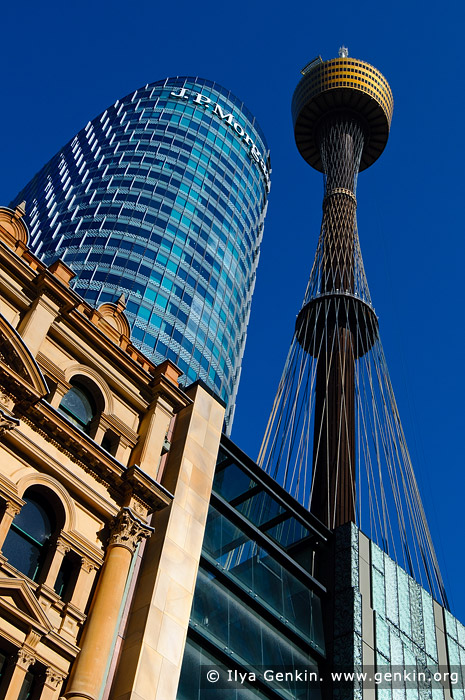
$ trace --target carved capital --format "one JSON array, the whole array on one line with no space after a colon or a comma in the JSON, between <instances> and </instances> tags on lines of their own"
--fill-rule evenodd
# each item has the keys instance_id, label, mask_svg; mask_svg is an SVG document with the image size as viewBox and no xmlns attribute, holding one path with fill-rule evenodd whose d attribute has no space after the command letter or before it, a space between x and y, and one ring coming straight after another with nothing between
<instances>
[{"instance_id":1,"label":"carved capital","mask_svg":"<svg viewBox=\"0 0 465 700\"><path fill-rule=\"evenodd\" d=\"M12 402L12 401L9 395L0 390L0 405L1 405L5 407L9 407Z\"/></svg>"},{"instance_id":2,"label":"carved capital","mask_svg":"<svg viewBox=\"0 0 465 700\"><path fill-rule=\"evenodd\" d=\"M49 666L46 670L46 683L54 689L57 689L64 679L65 676Z\"/></svg>"},{"instance_id":3,"label":"carved capital","mask_svg":"<svg viewBox=\"0 0 465 700\"><path fill-rule=\"evenodd\" d=\"M109 545L123 546L129 549L133 552L141 540L149 536L153 532L153 528L147 525L138 518L135 515L129 508L123 508L117 516L112 525L112 530Z\"/></svg>"},{"instance_id":4,"label":"carved capital","mask_svg":"<svg viewBox=\"0 0 465 700\"><path fill-rule=\"evenodd\" d=\"M0 435L7 430L13 430L19 425L20 421L14 417L9 415L0 408Z\"/></svg>"},{"instance_id":5,"label":"carved capital","mask_svg":"<svg viewBox=\"0 0 465 700\"><path fill-rule=\"evenodd\" d=\"M70 550L70 546L63 540L58 538L56 546L56 551L63 555L63 556L67 554Z\"/></svg>"},{"instance_id":6,"label":"carved capital","mask_svg":"<svg viewBox=\"0 0 465 700\"><path fill-rule=\"evenodd\" d=\"M8 500L7 502L6 500L5 510L5 514L14 519L15 516L18 515L21 509L21 506L15 502L10 500Z\"/></svg>"},{"instance_id":7,"label":"carved capital","mask_svg":"<svg viewBox=\"0 0 465 700\"><path fill-rule=\"evenodd\" d=\"M17 665L23 669L27 671L29 667L35 663L36 659L34 655L25 649L20 649L18 652L18 658Z\"/></svg>"},{"instance_id":8,"label":"carved capital","mask_svg":"<svg viewBox=\"0 0 465 700\"><path fill-rule=\"evenodd\" d=\"M89 573L98 567L89 559L85 557L81 557L81 569L85 571L87 573Z\"/></svg>"}]
</instances>

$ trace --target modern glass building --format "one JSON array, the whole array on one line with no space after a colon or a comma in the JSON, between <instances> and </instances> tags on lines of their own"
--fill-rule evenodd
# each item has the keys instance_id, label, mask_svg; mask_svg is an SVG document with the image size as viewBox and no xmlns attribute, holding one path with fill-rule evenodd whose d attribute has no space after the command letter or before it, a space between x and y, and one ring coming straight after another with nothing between
<instances>
[{"instance_id":1,"label":"modern glass building","mask_svg":"<svg viewBox=\"0 0 465 700\"><path fill-rule=\"evenodd\" d=\"M433 700L464 697L465 627L457 620L391 558L351 522L329 531L223 434L218 457L176 700L279 700L390 700L397 697Z\"/></svg>"},{"instance_id":2,"label":"modern glass building","mask_svg":"<svg viewBox=\"0 0 465 700\"><path fill-rule=\"evenodd\" d=\"M26 200L32 251L49 263L59 256L76 272L73 286L80 295L97 306L106 302L115 302L124 293L133 342L157 363L168 357L182 369L186 385L200 377L228 405L226 422L231 423L241 367L269 188L269 154L263 133L246 106L228 90L213 82L199 78L177 77L155 82L128 95L92 121L43 167L15 199L13 205Z\"/></svg>"},{"instance_id":3,"label":"modern glass building","mask_svg":"<svg viewBox=\"0 0 465 700\"><path fill-rule=\"evenodd\" d=\"M330 532L228 439L223 435L217 464L205 533L177 698L181 700L212 700L226 697L238 700L265 698L296 700L322 700L320 680L326 657L323 617L327 594L326 589L315 576L315 553L325 549ZM209 669L219 673L218 679L210 683L207 676ZM277 674L288 672L295 676L281 679Z\"/></svg>"}]
</instances>

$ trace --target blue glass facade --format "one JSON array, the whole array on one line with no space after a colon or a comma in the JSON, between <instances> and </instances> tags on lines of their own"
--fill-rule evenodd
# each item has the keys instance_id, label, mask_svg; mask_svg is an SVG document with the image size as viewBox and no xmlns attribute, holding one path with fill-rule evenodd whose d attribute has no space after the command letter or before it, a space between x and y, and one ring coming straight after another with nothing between
<instances>
[{"instance_id":1,"label":"blue glass facade","mask_svg":"<svg viewBox=\"0 0 465 700\"><path fill-rule=\"evenodd\" d=\"M269 185L269 159L266 141L257 123L243 103L222 86L208 80L187 77L159 80L120 100L80 131L31 181L15 199L13 205L26 199L32 250L49 264L59 256L77 273L72 283L77 292L93 305L115 301L124 293L134 343L157 363L168 357L182 369L186 385L200 378L227 403L227 424L232 420L259 253Z\"/></svg>"},{"instance_id":2,"label":"blue glass facade","mask_svg":"<svg viewBox=\"0 0 465 700\"><path fill-rule=\"evenodd\" d=\"M312 517L270 479L230 441L223 436L213 486L181 675L177 696L178 700L212 700L226 697L241 700L256 698L285 698L289 700L321 700L320 671L325 661L325 646L323 626L323 609L326 603L326 590L312 575L314 567L314 552L325 540L326 528L315 529ZM316 674L316 681L264 678L264 669L273 669L276 673L294 670ZM219 670L219 680L209 684L206 676L209 666ZM228 672L232 669L247 676L240 684ZM256 679L250 683L250 673L255 673Z\"/></svg>"}]
</instances>

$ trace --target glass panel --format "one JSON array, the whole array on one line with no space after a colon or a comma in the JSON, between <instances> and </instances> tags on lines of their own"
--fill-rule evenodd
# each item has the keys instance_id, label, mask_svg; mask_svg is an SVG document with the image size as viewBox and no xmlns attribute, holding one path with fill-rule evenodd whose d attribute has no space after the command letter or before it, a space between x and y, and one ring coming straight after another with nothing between
<instances>
[{"instance_id":1,"label":"glass panel","mask_svg":"<svg viewBox=\"0 0 465 700\"><path fill-rule=\"evenodd\" d=\"M10 564L30 578L35 579L38 573L43 547L48 540L55 526L44 507L33 497L25 498L26 503L15 518L10 528L3 547L3 552Z\"/></svg>"},{"instance_id":2,"label":"glass panel","mask_svg":"<svg viewBox=\"0 0 465 700\"><path fill-rule=\"evenodd\" d=\"M282 506L266 492L261 491L237 506L237 510L240 512L255 525L259 526L271 520L277 516L286 512L285 508Z\"/></svg>"},{"instance_id":3,"label":"glass panel","mask_svg":"<svg viewBox=\"0 0 465 700\"><path fill-rule=\"evenodd\" d=\"M23 682L20 693L19 692L18 700L29 700L32 696L33 689L34 683L34 677L33 673L28 671L25 676Z\"/></svg>"},{"instance_id":4,"label":"glass panel","mask_svg":"<svg viewBox=\"0 0 465 700\"><path fill-rule=\"evenodd\" d=\"M243 558L247 558L247 552L251 545L249 538L238 528L225 518L211 506L210 508L205 531L203 547L213 558L225 568L228 569L235 565Z\"/></svg>"},{"instance_id":5,"label":"glass panel","mask_svg":"<svg viewBox=\"0 0 465 700\"><path fill-rule=\"evenodd\" d=\"M392 665L398 667L402 667L404 662L403 652L401 639L397 635L391 633L390 637L391 643L391 655L390 660Z\"/></svg>"},{"instance_id":6,"label":"glass panel","mask_svg":"<svg viewBox=\"0 0 465 700\"><path fill-rule=\"evenodd\" d=\"M408 575L398 566L398 584L399 606L399 618L400 628L410 639L411 635L410 603Z\"/></svg>"},{"instance_id":7,"label":"glass panel","mask_svg":"<svg viewBox=\"0 0 465 700\"><path fill-rule=\"evenodd\" d=\"M224 688L215 688L213 683L208 689L202 688L202 666L214 666L220 669L220 673L227 675L227 668L218 659L188 638L186 644L177 695L177 700L224 700L225 692ZM265 698L265 695L245 682L240 687L228 689L226 696L232 700L257 700L257 698Z\"/></svg>"},{"instance_id":8,"label":"glass panel","mask_svg":"<svg viewBox=\"0 0 465 700\"><path fill-rule=\"evenodd\" d=\"M376 646L377 651L381 653L386 659L390 659L391 655L390 646L390 641L389 628L387 623L383 620L381 616L375 613Z\"/></svg>"},{"instance_id":9,"label":"glass panel","mask_svg":"<svg viewBox=\"0 0 465 700\"><path fill-rule=\"evenodd\" d=\"M409 587L411 611L412 629L412 638L421 651L425 651L425 639L423 619L423 614L421 592L421 588L417 582L410 578L409 579Z\"/></svg>"},{"instance_id":10,"label":"glass panel","mask_svg":"<svg viewBox=\"0 0 465 700\"><path fill-rule=\"evenodd\" d=\"M2 652L0 652L0 679L2 678L5 667L6 667L7 659L6 655Z\"/></svg>"},{"instance_id":11,"label":"glass panel","mask_svg":"<svg viewBox=\"0 0 465 700\"><path fill-rule=\"evenodd\" d=\"M231 464L216 473L214 478L213 489L215 491L227 501L229 502L238 496L244 493L257 485L255 481L251 479L248 475L235 464Z\"/></svg>"},{"instance_id":12,"label":"glass panel","mask_svg":"<svg viewBox=\"0 0 465 700\"><path fill-rule=\"evenodd\" d=\"M426 591L422 590L422 597L423 613L425 636L425 646L427 654L433 658L436 662L438 660L438 656L434 617L433 606L433 601L430 595Z\"/></svg>"},{"instance_id":13,"label":"glass panel","mask_svg":"<svg viewBox=\"0 0 465 700\"><path fill-rule=\"evenodd\" d=\"M309 536L311 533L306 527L293 517L290 517L283 522L278 524L266 531L267 534L284 548L286 548Z\"/></svg>"},{"instance_id":14,"label":"glass panel","mask_svg":"<svg viewBox=\"0 0 465 700\"><path fill-rule=\"evenodd\" d=\"M221 566L224 572L246 591L250 593L285 623L304 636L316 648L324 654L324 644L321 602L318 596L283 566L271 555L215 509L211 506L203 546L203 554L217 565Z\"/></svg>"},{"instance_id":15,"label":"glass panel","mask_svg":"<svg viewBox=\"0 0 465 700\"><path fill-rule=\"evenodd\" d=\"M461 646L465 649L465 628L457 619L457 629L458 641Z\"/></svg>"},{"instance_id":16,"label":"glass panel","mask_svg":"<svg viewBox=\"0 0 465 700\"><path fill-rule=\"evenodd\" d=\"M417 659L411 648L411 644L410 639L406 644L404 639L403 652L404 650L404 663L405 667L412 667L412 668L417 666ZM406 700L420 700L419 695L419 689L410 687L411 684L407 683ZM421 700L426 700L426 697L421 697Z\"/></svg>"},{"instance_id":17,"label":"glass panel","mask_svg":"<svg viewBox=\"0 0 465 700\"><path fill-rule=\"evenodd\" d=\"M64 396L59 406L59 410L72 420L72 422L79 427L84 428L90 423L94 415L95 411L90 399L82 389L73 386Z\"/></svg>"},{"instance_id":18,"label":"glass panel","mask_svg":"<svg viewBox=\"0 0 465 700\"><path fill-rule=\"evenodd\" d=\"M75 572L75 568L72 561L70 557L65 556L63 560L54 585L54 589L57 594L63 598L67 597L68 590L72 577Z\"/></svg>"},{"instance_id":19,"label":"glass panel","mask_svg":"<svg viewBox=\"0 0 465 700\"><path fill-rule=\"evenodd\" d=\"M386 617L398 628L399 622L397 588L397 567L394 561L387 555L385 555L385 579L386 601Z\"/></svg>"},{"instance_id":20,"label":"glass panel","mask_svg":"<svg viewBox=\"0 0 465 700\"><path fill-rule=\"evenodd\" d=\"M14 519L14 526L26 533L35 540L38 544L44 544L50 536L52 531L52 524L48 514L44 507L34 498L25 498L26 502Z\"/></svg>"},{"instance_id":21,"label":"glass panel","mask_svg":"<svg viewBox=\"0 0 465 700\"><path fill-rule=\"evenodd\" d=\"M15 530L12 524L3 548L3 553L7 558L9 564L25 574L28 578L34 579L38 572L41 547L35 544L22 533Z\"/></svg>"},{"instance_id":22,"label":"glass panel","mask_svg":"<svg viewBox=\"0 0 465 700\"><path fill-rule=\"evenodd\" d=\"M451 637L456 640L458 639L457 628L457 621L449 611L445 610L445 623L447 635Z\"/></svg>"},{"instance_id":23,"label":"glass panel","mask_svg":"<svg viewBox=\"0 0 465 700\"><path fill-rule=\"evenodd\" d=\"M371 548L372 562L373 566L377 569L382 573L384 573L384 554L382 550L373 542L371 542Z\"/></svg>"},{"instance_id":24,"label":"glass panel","mask_svg":"<svg viewBox=\"0 0 465 700\"><path fill-rule=\"evenodd\" d=\"M377 700L393 700L391 688L387 687L377 687L376 694ZM380 654L378 652L376 655L376 662L377 670L382 673L383 671L383 666L388 666L389 662ZM388 671L389 669L385 669Z\"/></svg>"},{"instance_id":25,"label":"glass panel","mask_svg":"<svg viewBox=\"0 0 465 700\"><path fill-rule=\"evenodd\" d=\"M228 590L210 574L201 568L198 575L191 617L191 623L195 629L241 664L252 667L248 670L263 668L281 667L308 669L312 664L312 659L294 644L288 640ZM298 699L307 700L320 697L318 688L295 688L283 681L276 690L278 696L291 700Z\"/></svg>"}]
</instances>

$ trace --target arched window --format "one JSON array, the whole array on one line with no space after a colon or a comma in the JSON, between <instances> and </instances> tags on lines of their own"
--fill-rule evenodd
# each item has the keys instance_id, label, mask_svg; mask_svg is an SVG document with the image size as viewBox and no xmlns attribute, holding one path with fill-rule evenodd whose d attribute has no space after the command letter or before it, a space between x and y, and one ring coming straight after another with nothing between
<instances>
[{"instance_id":1,"label":"arched window","mask_svg":"<svg viewBox=\"0 0 465 700\"><path fill-rule=\"evenodd\" d=\"M29 491L24 496L25 504L19 513L14 519L11 525L3 547L3 553L11 565L33 580L37 581L47 552L47 546L57 527L56 517L51 506L39 491Z\"/></svg>"},{"instance_id":2,"label":"arched window","mask_svg":"<svg viewBox=\"0 0 465 700\"><path fill-rule=\"evenodd\" d=\"M93 422L99 411L97 405L94 392L78 380L72 380L70 389L63 398L59 406L59 411L63 413L69 420L86 433L90 434Z\"/></svg>"}]
</instances>

